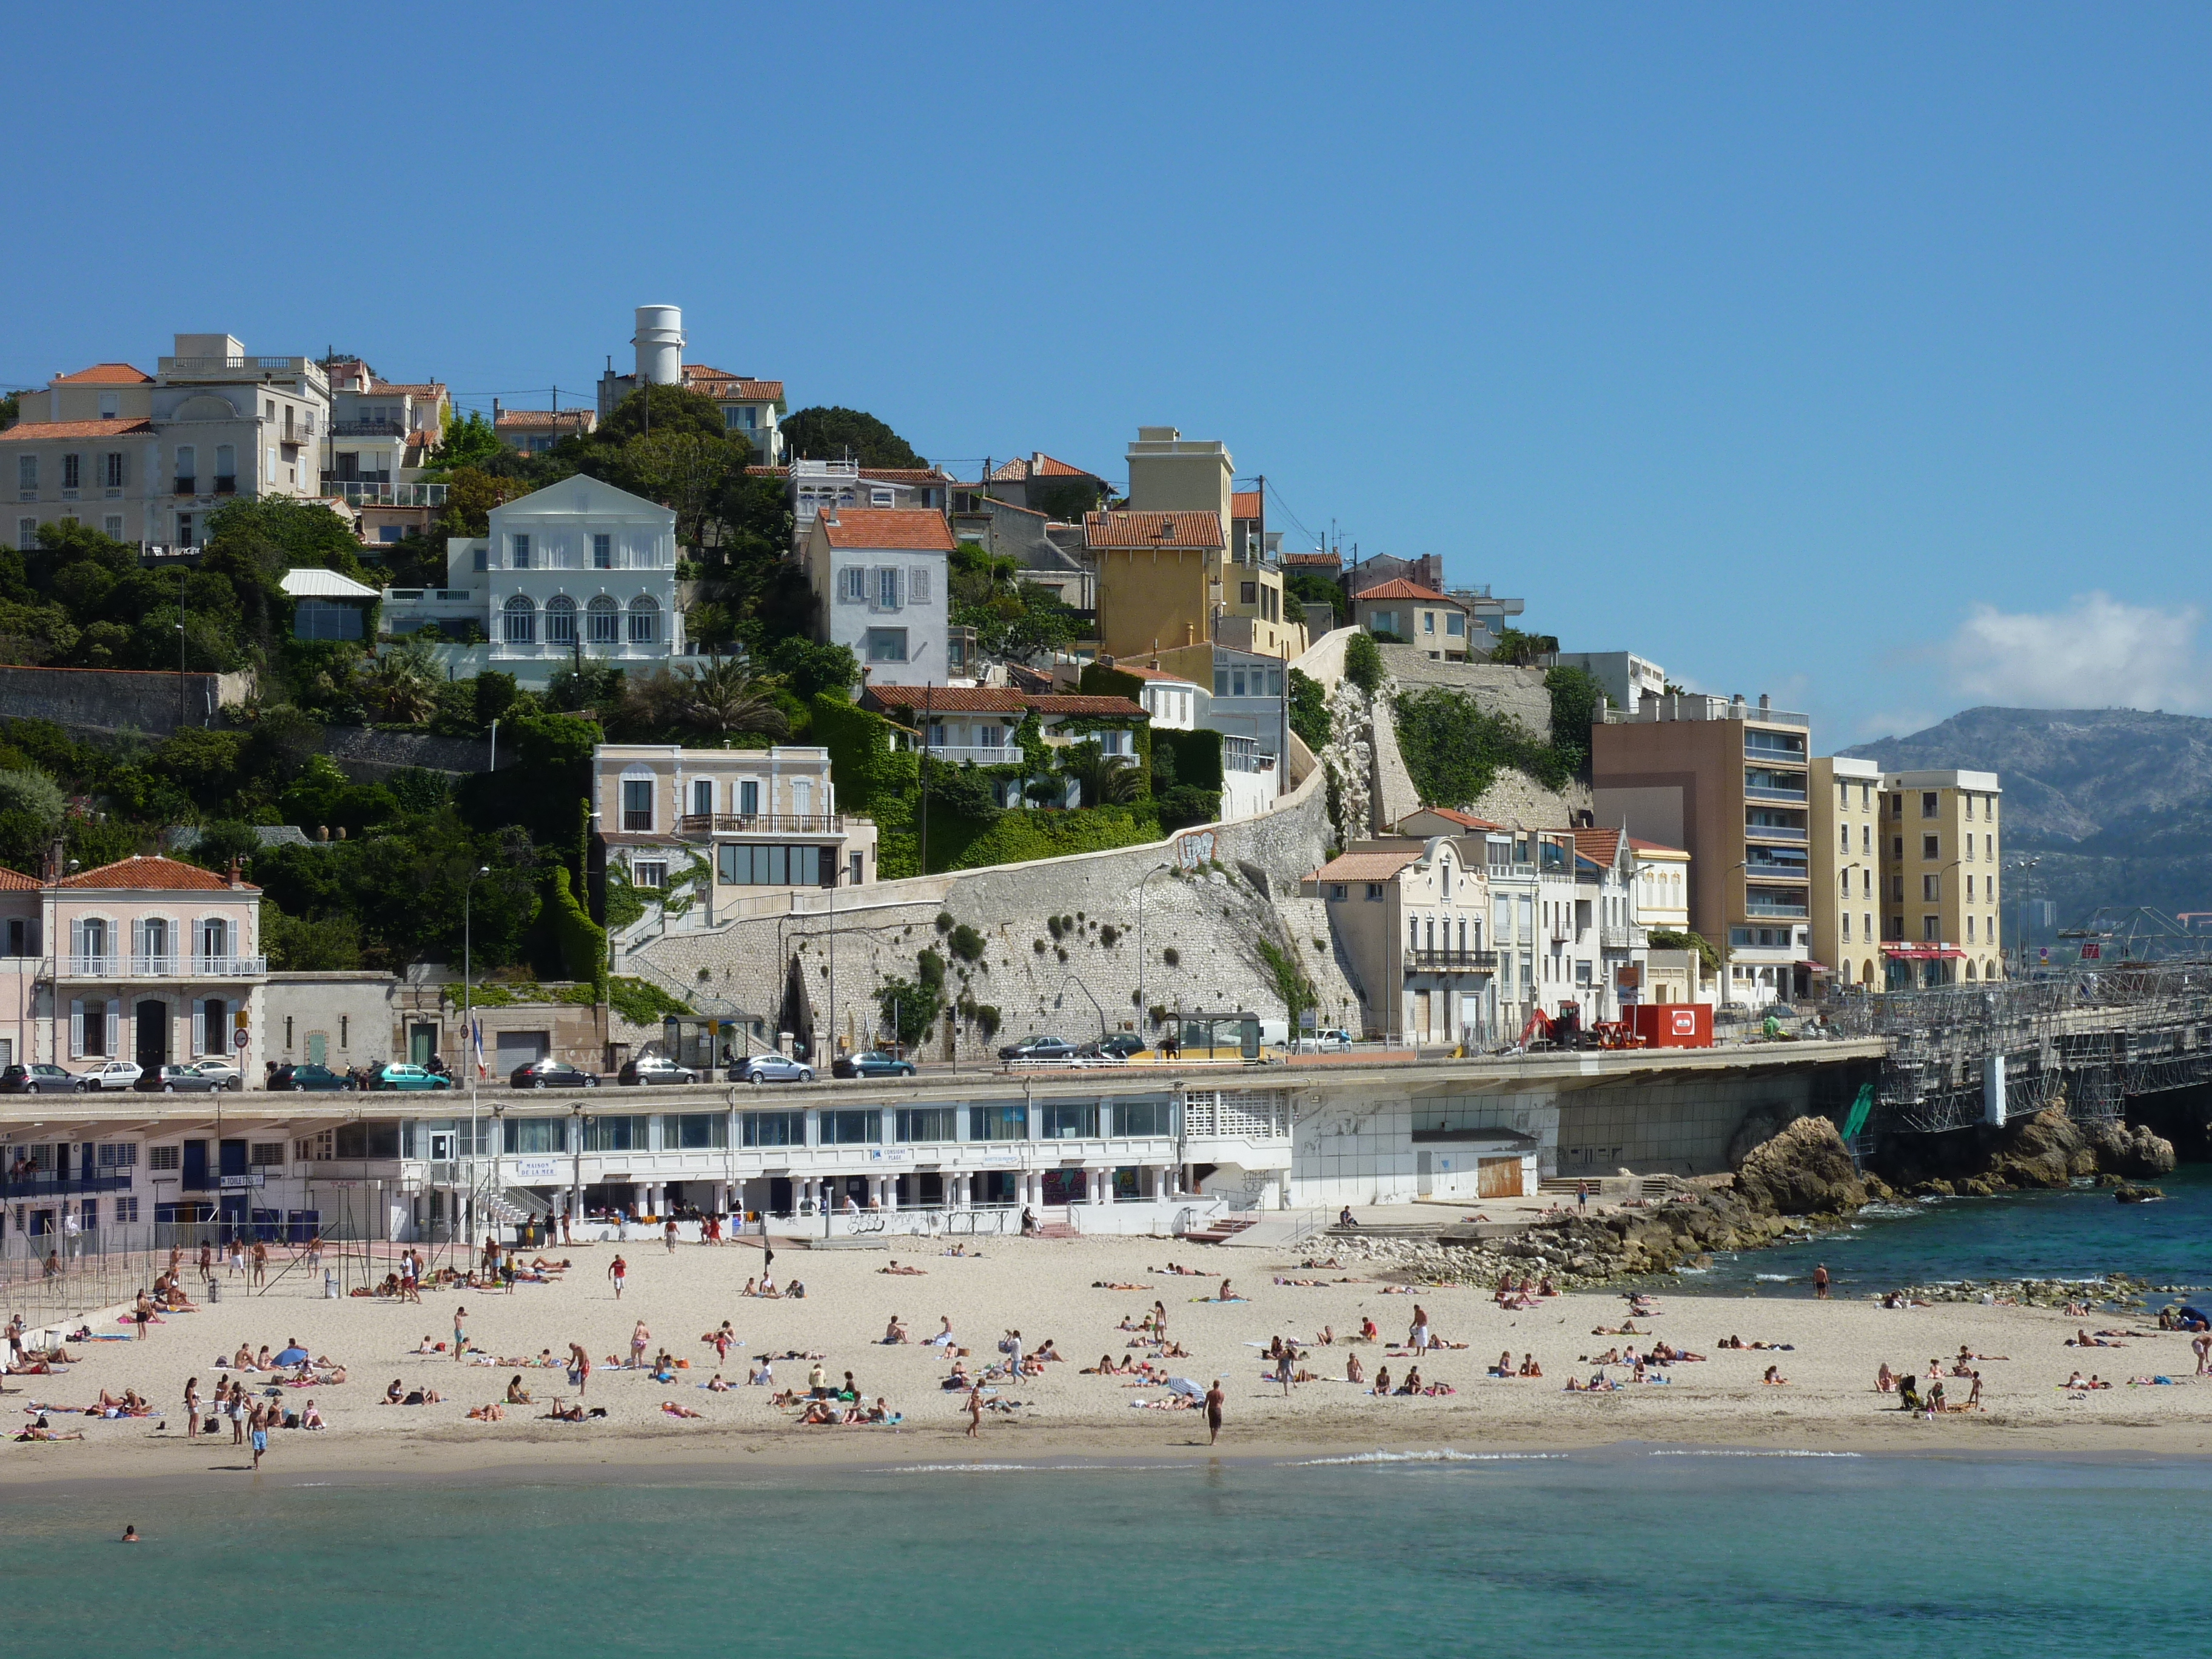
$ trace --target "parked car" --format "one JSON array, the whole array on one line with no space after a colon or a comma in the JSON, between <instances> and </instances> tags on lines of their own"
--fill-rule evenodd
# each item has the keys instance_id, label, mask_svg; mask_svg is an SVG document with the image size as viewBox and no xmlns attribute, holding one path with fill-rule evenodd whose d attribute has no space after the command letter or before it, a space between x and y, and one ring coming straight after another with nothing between
<instances>
[{"instance_id":1,"label":"parked car","mask_svg":"<svg viewBox=\"0 0 2212 1659\"><path fill-rule=\"evenodd\" d=\"M267 1085L269 1090L291 1091L350 1090L354 1085L349 1078L326 1066L310 1063L301 1063L280 1067L270 1076Z\"/></svg>"},{"instance_id":2,"label":"parked car","mask_svg":"<svg viewBox=\"0 0 2212 1659\"><path fill-rule=\"evenodd\" d=\"M1064 1060L1073 1058L1076 1052L1076 1045L1057 1037L1049 1036L1032 1036L1000 1048L998 1057L1006 1060Z\"/></svg>"},{"instance_id":3,"label":"parked car","mask_svg":"<svg viewBox=\"0 0 2212 1659\"><path fill-rule=\"evenodd\" d=\"M1084 1042L1076 1048L1073 1058L1079 1064L1099 1064L1117 1065L1126 1063L1129 1056L1127 1052L1113 1045L1111 1039L1096 1039Z\"/></svg>"},{"instance_id":4,"label":"parked car","mask_svg":"<svg viewBox=\"0 0 2212 1659\"><path fill-rule=\"evenodd\" d=\"M89 1091L131 1090L138 1081L143 1069L133 1061L110 1059L78 1075L76 1087Z\"/></svg>"},{"instance_id":5,"label":"parked car","mask_svg":"<svg viewBox=\"0 0 2212 1659\"><path fill-rule=\"evenodd\" d=\"M211 1079L217 1088L234 1091L242 1089L245 1079L237 1066L227 1060L210 1059L197 1062L191 1069Z\"/></svg>"},{"instance_id":6,"label":"parked car","mask_svg":"<svg viewBox=\"0 0 2212 1659\"><path fill-rule=\"evenodd\" d=\"M757 1085L771 1082L812 1082L815 1075L811 1066L774 1051L750 1055L731 1066L726 1074L730 1081Z\"/></svg>"},{"instance_id":7,"label":"parked car","mask_svg":"<svg viewBox=\"0 0 2212 1659\"><path fill-rule=\"evenodd\" d=\"M1349 1051L1352 1045L1352 1038L1348 1031L1340 1028L1318 1030L1300 1035L1294 1045L1294 1051L1301 1053L1338 1053Z\"/></svg>"},{"instance_id":8,"label":"parked car","mask_svg":"<svg viewBox=\"0 0 2212 1659\"><path fill-rule=\"evenodd\" d=\"M189 1092L212 1092L227 1085L191 1065L165 1065L145 1073L135 1084L137 1091L167 1093Z\"/></svg>"},{"instance_id":9,"label":"parked car","mask_svg":"<svg viewBox=\"0 0 2212 1659\"><path fill-rule=\"evenodd\" d=\"M58 1066L44 1063L16 1063L0 1070L0 1093L26 1093L33 1094L76 1091L80 1081L76 1075Z\"/></svg>"},{"instance_id":10,"label":"parked car","mask_svg":"<svg viewBox=\"0 0 2212 1659\"><path fill-rule=\"evenodd\" d=\"M522 1065L511 1073L509 1085L518 1089L544 1088L564 1089L598 1087L600 1083L599 1076L550 1057Z\"/></svg>"},{"instance_id":11,"label":"parked car","mask_svg":"<svg viewBox=\"0 0 2212 1659\"><path fill-rule=\"evenodd\" d=\"M449 1089L453 1085L451 1078L413 1064L395 1062L387 1064L372 1073L369 1087L380 1091L434 1091Z\"/></svg>"},{"instance_id":12,"label":"parked car","mask_svg":"<svg viewBox=\"0 0 2212 1659\"><path fill-rule=\"evenodd\" d=\"M617 1080L622 1085L636 1086L692 1084L702 1080L699 1073L664 1056L646 1056L627 1061L618 1073Z\"/></svg>"},{"instance_id":13,"label":"parked car","mask_svg":"<svg viewBox=\"0 0 2212 1659\"><path fill-rule=\"evenodd\" d=\"M914 1064L892 1054L879 1050L865 1050L836 1059L832 1067L833 1076L839 1078L860 1078L878 1076L914 1076L917 1071Z\"/></svg>"}]
</instances>

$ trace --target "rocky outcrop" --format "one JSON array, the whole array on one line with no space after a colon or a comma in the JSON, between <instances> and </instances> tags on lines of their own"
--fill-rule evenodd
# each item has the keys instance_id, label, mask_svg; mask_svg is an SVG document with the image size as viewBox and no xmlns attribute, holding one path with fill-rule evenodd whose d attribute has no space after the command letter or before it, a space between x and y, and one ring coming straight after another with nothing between
<instances>
[{"instance_id":1,"label":"rocky outcrop","mask_svg":"<svg viewBox=\"0 0 2212 1659\"><path fill-rule=\"evenodd\" d=\"M1869 1201L1869 1194L1832 1121L1821 1115L1799 1118L1747 1155L1736 1175L1736 1191L1758 1209L1790 1215L1830 1215L1852 1213Z\"/></svg>"},{"instance_id":2,"label":"rocky outcrop","mask_svg":"<svg viewBox=\"0 0 2212 1659\"><path fill-rule=\"evenodd\" d=\"M2169 1174L2176 1164L2173 1145L2143 1126L2113 1121L2077 1121L2060 1105L1996 1128L1983 1128L1941 1135L1897 1137L1885 1144L1881 1156L1885 1174L1915 1194L1957 1193L1978 1196L2014 1188L2055 1188L2094 1175L2147 1179Z\"/></svg>"}]
</instances>

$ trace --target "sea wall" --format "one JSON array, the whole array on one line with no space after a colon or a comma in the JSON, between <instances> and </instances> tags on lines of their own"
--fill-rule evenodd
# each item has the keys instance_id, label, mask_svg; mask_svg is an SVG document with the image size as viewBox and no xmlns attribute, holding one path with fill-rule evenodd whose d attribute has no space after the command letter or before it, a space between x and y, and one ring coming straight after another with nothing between
<instances>
[{"instance_id":1,"label":"sea wall","mask_svg":"<svg viewBox=\"0 0 2212 1659\"><path fill-rule=\"evenodd\" d=\"M51 720L81 732L100 733L131 731L155 737L168 737L180 726L208 726L218 724L222 708L243 702L252 690L253 675L85 669L0 665L0 717Z\"/></svg>"}]
</instances>

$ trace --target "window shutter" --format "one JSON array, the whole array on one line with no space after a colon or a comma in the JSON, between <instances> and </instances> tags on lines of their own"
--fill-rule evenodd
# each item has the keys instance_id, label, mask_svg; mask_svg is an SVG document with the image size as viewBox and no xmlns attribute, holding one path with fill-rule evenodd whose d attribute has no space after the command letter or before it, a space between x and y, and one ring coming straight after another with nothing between
<instances>
[{"instance_id":1,"label":"window shutter","mask_svg":"<svg viewBox=\"0 0 2212 1659\"><path fill-rule=\"evenodd\" d=\"M82 1058L84 1046L84 1006L82 1000L72 1000L70 1006L70 1051L71 1059Z\"/></svg>"},{"instance_id":2,"label":"window shutter","mask_svg":"<svg viewBox=\"0 0 2212 1659\"><path fill-rule=\"evenodd\" d=\"M105 1049L109 1059L116 1058L118 1036L119 1000L109 1000L105 1006Z\"/></svg>"},{"instance_id":3,"label":"window shutter","mask_svg":"<svg viewBox=\"0 0 2212 1659\"><path fill-rule=\"evenodd\" d=\"M84 922L80 919L74 919L70 921L70 950L72 958L81 958L86 954L84 947Z\"/></svg>"},{"instance_id":4,"label":"window shutter","mask_svg":"<svg viewBox=\"0 0 2212 1659\"><path fill-rule=\"evenodd\" d=\"M918 605L928 603L930 599L930 573L925 568L915 568L909 573L909 602Z\"/></svg>"},{"instance_id":5,"label":"window shutter","mask_svg":"<svg viewBox=\"0 0 2212 1659\"><path fill-rule=\"evenodd\" d=\"M192 1053L196 1055L208 1053L205 1004L196 1000L193 1005Z\"/></svg>"}]
</instances>

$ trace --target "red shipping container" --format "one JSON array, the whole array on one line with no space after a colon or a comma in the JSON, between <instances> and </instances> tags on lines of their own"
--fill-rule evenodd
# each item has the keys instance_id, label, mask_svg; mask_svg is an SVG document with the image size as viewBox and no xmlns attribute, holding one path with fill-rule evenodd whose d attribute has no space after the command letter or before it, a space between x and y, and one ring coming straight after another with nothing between
<instances>
[{"instance_id":1,"label":"red shipping container","mask_svg":"<svg viewBox=\"0 0 2212 1659\"><path fill-rule=\"evenodd\" d=\"M1652 1048L1709 1048L1712 1046L1712 1007L1707 1004L1661 1004L1636 1006L1631 1011L1632 1029Z\"/></svg>"}]
</instances>

